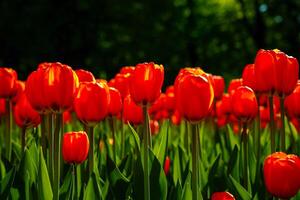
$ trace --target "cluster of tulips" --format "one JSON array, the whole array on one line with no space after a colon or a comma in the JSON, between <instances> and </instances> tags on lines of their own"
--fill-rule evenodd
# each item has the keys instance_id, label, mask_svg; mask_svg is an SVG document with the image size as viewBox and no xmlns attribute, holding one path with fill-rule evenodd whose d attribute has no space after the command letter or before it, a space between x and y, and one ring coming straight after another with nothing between
<instances>
[{"instance_id":1,"label":"cluster of tulips","mask_svg":"<svg viewBox=\"0 0 300 200\"><path fill-rule=\"evenodd\" d=\"M250 186L262 181L270 196L286 199L296 196L300 187L300 158L296 155L286 153L298 151L300 147L296 140L286 133L286 128L300 130L300 83L298 79L299 68L297 59L277 50L258 50L253 64L246 65L240 79L232 79L228 87L228 93L224 93L225 85L223 77L206 73L200 68L184 68L180 70L173 85L166 87L165 93L161 93L164 77L164 67L152 62L123 67L112 80L95 79L92 73L82 69L74 70L69 66L59 63L41 63L36 70L30 74L25 82L18 80L16 71L9 68L0 68L0 117L3 130L1 136L0 157L2 163L10 163L4 166L19 165L13 157L13 146L17 141L21 142L20 161L25 163L33 144L40 147L38 174L43 181L37 184L38 192L44 189L49 193L38 195L45 199L58 199L69 190L73 192L68 198L103 198L104 195L88 197L104 184L101 175L101 159L113 164L114 171L126 182L129 175L119 169L133 162L133 179L142 179L143 194L142 198L146 200L153 199L152 174L156 161L165 174L156 173L160 185L167 177L178 176L176 154L173 150L182 146L187 157L186 162L187 170L191 175L191 183L176 187L177 195L182 194L185 199L210 198L214 200L235 199L232 193L243 199L248 199L248 195L255 189ZM240 152L240 174L237 179L230 179L237 191L231 191L229 187L204 193L203 179L203 165L205 154L202 143L211 132L215 134L216 148L222 144L222 137L229 143L240 137L241 142L230 149L231 157L226 164L233 165L236 160L235 151ZM268 139L270 144L263 153L262 148L262 130L269 130ZM70 164L72 181L63 181L67 177L64 173L65 162ZM159 199L172 199L171 191L161 191ZM174 146L168 141L178 137L180 130L183 130L183 139L178 139L179 143ZM251 155L256 155L255 176L252 178L251 159ZM133 198L134 188L126 189L126 198ZM0 186L4 187L9 178L1 174ZM15 124L20 127L18 137L14 138ZM217 155L213 166L208 166L208 171L219 163ZM107 131L108 137L99 136L101 131ZM142 174L135 167L141 162ZM42 185L45 181L50 183L49 189ZM110 176L108 180L115 184L116 180ZM8 195L3 187L0 195ZM166 190L175 190L169 183ZM192 193L177 191L189 191L184 187L190 187ZM130 143L129 137L134 138L134 144ZM230 171L235 167L225 166ZM231 135L228 130L232 130L236 134ZM127 158L134 153L133 159ZM177 178L167 182L176 182ZM26 193L26 198L33 197ZM264 165L259 164L263 158ZM32 179L30 170L27 171Z\"/></svg>"}]
</instances>

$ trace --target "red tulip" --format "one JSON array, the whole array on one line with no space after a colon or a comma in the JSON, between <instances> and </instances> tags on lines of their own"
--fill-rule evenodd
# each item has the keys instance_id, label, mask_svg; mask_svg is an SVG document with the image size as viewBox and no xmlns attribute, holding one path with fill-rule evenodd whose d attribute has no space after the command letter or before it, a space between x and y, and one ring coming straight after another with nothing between
<instances>
[{"instance_id":1,"label":"red tulip","mask_svg":"<svg viewBox=\"0 0 300 200\"><path fill-rule=\"evenodd\" d=\"M299 65L297 59L293 57L288 56L284 53L279 50L276 49L269 52L273 53L272 54L274 58L275 63L274 74L274 88L277 93L279 96L288 95L293 91L296 86L298 78L299 69Z\"/></svg>"},{"instance_id":2,"label":"red tulip","mask_svg":"<svg viewBox=\"0 0 300 200\"><path fill-rule=\"evenodd\" d=\"M165 175L168 175L170 170L171 160L169 156L166 156L164 165L164 169Z\"/></svg>"},{"instance_id":3,"label":"red tulip","mask_svg":"<svg viewBox=\"0 0 300 200\"><path fill-rule=\"evenodd\" d=\"M234 196L228 192L214 192L212 196L211 195L211 200L235 200Z\"/></svg>"},{"instance_id":4,"label":"red tulip","mask_svg":"<svg viewBox=\"0 0 300 200\"><path fill-rule=\"evenodd\" d=\"M288 155L282 152L277 152L270 155L265 159L263 171L264 171L264 181L268 192L274 196L279 198L288 199L296 195L300 187L300 159L298 156L290 154Z\"/></svg>"},{"instance_id":5,"label":"red tulip","mask_svg":"<svg viewBox=\"0 0 300 200\"><path fill-rule=\"evenodd\" d=\"M30 74L26 82L26 86L25 91L28 99L34 109L41 113L47 111L57 112L61 113L66 110L71 108L73 104L73 100L79 84L78 78L75 72L69 66L56 62L58 63L43 63L39 65L38 69Z\"/></svg>"},{"instance_id":6,"label":"red tulip","mask_svg":"<svg viewBox=\"0 0 300 200\"><path fill-rule=\"evenodd\" d=\"M25 82L18 80L17 79L16 86L16 92L17 90L16 94L12 99L13 104L17 104L15 103L19 100L18 99L21 95L22 94L24 93L25 89Z\"/></svg>"},{"instance_id":7,"label":"red tulip","mask_svg":"<svg viewBox=\"0 0 300 200\"><path fill-rule=\"evenodd\" d=\"M228 92L231 96L237 88L243 85L243 80L241 79L232 79L229 84L228 88Z\"/></svg>"},{"instance_id":8,"label":"red tulip","mask_svg":"<svg viewBox=\"0 0 300 200\"><path fill-rule=\"evenodd\" d=\"M182 118L178 110L175 110L172 116L171 115L171 120L172 124L176 125L180 125L181 121L181 117Z\"/></svg>"},{"instance_id":9,"label":"red tulip","mask_svg":"<svg viewBox=\"0 0 300 200\"><path fill-rule=\"evenodd\" d=\"M184 75L178 79L177 85L177 90L175 86L176 94L176 104L179 111L181 115L189 121L194 122L199 121L208 115L212 106L212 103L214 98L213 87L209 79L205 75L191 74L187 74L189 75Z\"/></svg>"},{"instance_id":10,"label":"red tulip","mask_svg":"<svg viewBox=\"0 0 300 200\"><path fill-rule=\"evenodd\" d=\"M0 98L0 117L6 114L6 100L4 98Z\"/></svg>"},{"instance_id":11,"label":"red tulip","mask_svg":"<svg viewBox=\"0 0 300 200\"><path fill-rule=\"evenodd\" d=\"M15 121L18 126L22 128L35 127L39 125L41 121L39 113L37 111L33 109L31 105L28 101L27 97L24 92L20 95L20 96L14 108L14 113L13 111Z\"/></svg>"},{"instance_id":12,"label":"red tulip","mask_svg":"<svg viewBox=\"0 0 300 200\"><path fill-rule=\"evenodd\" d=\"M123 74L129 74L127 73L132 74L134 72L135 68L134 66L125 66L121 68L120 73Z\"/></svg>"},{"instance_id":13,"label":"red tulip","mask_svg":"<svg viewBox=\"0 0 300 200\"><path fill-rule=\"evenodd\" d=\"M118 115L122 110L122 100L120 92L116 89L112 87L109 87L110 98L109 107L108 111L109 115L114 116Z\"/></svg>"},{"instance_id":14,"label":"red tulip","mask_svg":"<svg viewBox=\"0 0 300 200\"><path fill-rule=\"evenodd\" d=\"M92 73L88 71L81 69L77 69L79 70L75 70L75 72L78 77L78 79L80 83L83 82L95 82L95 79Z\"/></svg>"},{"instance_id":15,"label":"red tulip","mask_svg":"<svg viewBox=\"0 0 300 200\"><path fill-rule=\"evenodd\" d=\"M159 124L157 120L150 120L150 124L151 134L154 135L158 134L159 132L159 127L160 129Z\"/></svg>"},{"instance_id":16,"label":"red tulip","mask_svg":"<svg viewBox=\"0 0 300 200\"><path fill-rule=\"evenodd\" d=\"M122 74L121 75L120 73L116 75L114 79L113 79L107 84L111 87L113 87L117 89L120 93L123 100L129 93L129 80L131 75L130 73Z\"/></svg>"},{"instance_id":17,"label":"red tulip","mask_svg":"<svg viewBox=\"0 0 300 200\"><path fill-rule=\"evenodd\" d=\"M63 139L62 150L63 158L66 163L74 164L79 164L85 161L87 157L89 150L89 140L87 135L85 131L80 131L78 132L68 132L64 134Z\"/></svg>"},{"instance_id":18,"label":"red tulip","mask_svg":"<svg viewBox=\"0 0 300 200\"><path fill-rule=\"evenodd\" d=\"M245 122L255 118L256 115L258 111L258 106L257 102L256 97L252 89L246 86L240 86L240 87L236 89L234 93L232 94L231 99L232 111L235 116L239 119Z\"/></svg>"},{"instance_id":19,"label":"red tulip","mask_svg":"<svg viewBox=\"0 0 300 200\"><path fill-rule=\"evenodd\" d=\"M299 105L300 99L300 82L298 82L296 87L292 93L293 94L291 94L285 98L285 102L284 103L285 109L287 113L290 118L296 118L300 119L300 103Z\"/></svg>"},{"instance_id":20,"label":"red tulip","mask_svg":"<svg viewBox=\"0 0 300 200\"><path fill-rule=\"evenodd\" d=\"M213 80L214 95L216 100L217 100L221 99L225 88L225 84L224 79L222 76L218 76L214 75L212 76Z\"/></svg>"},{"instance_id":21,"label":"red tulip","mask_svg":"<svg viewBox=\"0 0 300 200\"><path fill-rule=\"evenodd\" d=\"M243 85L250 87L253 91L256 91L256 84L255 69L254 64L247 64L244 69L242 75L242 79Z\"/></svg>"},{"instance_id":22,"label":"red tulip","mask_svg":"<svg viewBox=\"0 0 300 200\"><path fill-rule=\"evenodd\" d=\"M77 95L74 100L74 108L78 119L84 123L89 126L95 126L95 125L106 117L108 113L109 102L110 100L109 89L108 85L104 82L84 82L80 84L80 86Z\"/></svg>"},{"instance_id":23,"label":"red tulip","mask_svg":"<svg viewBox=\"0 0 300 200\"><path fill-rule=\"evenodd\" d=\"M274 88L274 75L275 61L271 51L262 49L258 51L256 56L254 66L255 64L255 72L256 88L257 92L265 93L268 92L272 92Z\"/></svg>"},{"instance_id":24,"label":"red tulip","mask_svg":"<svg viewBox=\"0 0 300 200\"><path fill-rule=\"evenodd\" d=\"M124 100L123 111L123 119L125 123L129 123L128 122L136 125L139 124L141 124L143 121L143 112L141 107L135 104L135 103L132 99L130 95L127 95Z\"/></svg>"},{"instance_id":25,"label":"red tulip","mask_svg":"<svg viewBox=\"0 0 300 200\"><path fill-rule=\"evenodd\" d=\"M70 111L68 110L67 110L63 112L63 122L66 124L71 123L72 119L72 115Z\"/></svg>"},{"instance_id":26,"label":"red tulip","mask_svg":"<svg viewBox=\"0 0 300 200\"><path fill-rule=\"evenodd\" d=\"M175 109L175 105L176 107L175 102L176 102L175 97L175 93L174 86L171 86L167 87L165 94L166 94L165 105L165 109L169 111L174 111Z\"/></svg>"},{"instance_id":27,"label":"red tulip","mask_svg":"<svg viewBox=\"0 0 300 200\"><path fill-rule=\"evenodd\" d=\"M164 69L162 65L159 65L152 62L148 63L137 64L135 69L131 76L130 81L129 87L131 96L135 103L140 104L152 103L160 96L162 84L163 84L164 76Z\"/></svg>"},{"instance_id":28,"label":"red tulip","mask_svg":"<svg viewBox=\"0 0 300 200\"><path fill-rule=\"evenodd\" d=\"M0 91L0 98L11 98L16 95L17 91L16 84L17 86L17 75L16 71L10 68L6 68L0 67L0 86L1 84Z\"/></svg>"}]
</instances>

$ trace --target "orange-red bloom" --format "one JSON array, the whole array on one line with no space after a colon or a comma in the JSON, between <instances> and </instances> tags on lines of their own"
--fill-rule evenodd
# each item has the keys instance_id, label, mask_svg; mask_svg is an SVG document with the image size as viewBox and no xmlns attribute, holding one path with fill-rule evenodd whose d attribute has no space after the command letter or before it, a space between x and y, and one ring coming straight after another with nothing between
<instances>
[{"instance_id":1,"label":"orange-red bloom","mask_svg":"<svg viewBox=\"0 0 300 200\"><path fill-rule=\"evenodd\" d=\"M89 150L89 140L87 135L85 131L80 131L78 132L68 132L64 134L63 139L62 150L63 158L66 163L74 164L79 164L85 161L87 157Z\"/></svg>"},{"instance_id":2,"label":"orange-red bloom","mask_svg":"<svg viewBox=\"0 0 300 200\"><path fill-rule=\"evenodd\" d=\"M255 118L256 115L258 111L258 106L257 102L256 97L252 89L246 86L240 86L240 87L236 89L234 93L232 94L231 99L232 111L235 116L240 120L244 121L245 122Z\"/></svg>"},{"instance_id":3,"label":"orange-red bloom","mask_svg":"<svg viewBox=\"0 0 300 200\"><path fill-rule=\"evenodd\" d=\"M81 69L77 69L79 70L75 70L75 72L78 77L80 83L83 82L95 82L95 79L92 73L88 71Z\"/></svg>"},{"instance_id":4,"label":"orange-red bloom","mask_svg":"<svg viewBox=\"0 0 300 200\"><path fill-rule=\"evenodd\" d=\"M116 74L115 78L109 81L108 85L117 89L120 93L123 100L129 93L129 81L131 74L129 73L123 74L119 73L117 74Z\"/></svg>"},{"instance_id":5,"label":"orange-red bloom","mask_svg":"<svg viewBox=\"0 0 300 200\"><path fill-rule=\"evenodd\" d=\"M296 86L298 78L299 68L298 62L296 58L288 56L283 52L279 50L275 49L270 51L272 54L274 58L275 63L274 66L274 88L277 93L279 96L288 95L293 91Z\"/></svg>"},{"instance_id":6,"label":"orange-red bloom","mask_svg":"<svg viewBox=\"0 0 300 200\"><path fill-rule=\"evenodd\" d=\"M135 104L135 103L132 99L130 95L127 95L124 100L123 111L123 119L125 123L129 123L137 125L137 124L141 124L143 121L143 112L141 107Z\"/></svg>"},{"instance_id":7,"label":"orange-red bloom","mask_svg":"<svg viewBox=\"0 0 300 200\"><path fill-rule=\"evenodd\" d=\"M171 160L169 156L166 156L164 165L164 169L165 175L168 175L169 173L171 164Z\"/></svg>"},{"instance_id":8,"label":"orange-red bloom","mask_svg":"<svg viewBox=\"0 0 300 200\"><path fill-rule=\"evenodd\" d=\"M26 86L25 90L27 97L33 108L40 112L50 111L62 113L63 111L71 108L73 104L73 100L79 84L78 78L75 72L68 66L58 62L56 63L43 63L39 65L38 69L30 74L26 82Z\"/></svg>"},{"instance_id":9,"label":"orange-red bloom","mask_svg":"<svg viewBox=\"0 0 300 200\"><path fill-rule=\"evenodd\" d=\"M17 79L16 86L16 94L12 99L13 104L15 104L18 100L18 99L21 95L22 94L24 93L25 89L25 82L18 80Z\"/></svg>"},{"instance_id":10,"label":"orange-red bloom","mask_svg":"<svg viewBox=\"0 0 300 200\"><path fill-rule=\"evenodd\" d=\"M222 76L213 75L212 77L213 81L214 95L216 100L217 100L221 99L225 88L225 84L224 79Z\"/></svg>"},{"instance_id":11,"label":"orange-red bloom","mask_svg":"<svg viewBox=\"0 0 300 200\"><path fill-rule=\"evenodd\" d=\"M28 102L27 97L24 92L19 96L17 103L14 107L14 111L13 112L15 121L18 126L22 128L35 127L39 125L41 121L40 116L38 112L32 108L31 104Z\"/></svg>"},{"instance_id":12,"label":"orange-red bloom","mask_svg":"<svg viewBox=\"0 0 300 200\"><path fill-rule=\"evenodd\" d=\"M268 192L274 196L284 199L288 199L296 195L300 187L300 159L298 156L290 154L288 155L282 152L277 152L270 155L265 159L263 171L264 171L264 181Z\"/></svg>"},{"instance_id":13,"label":"orange-red bloom","mask_svg":"<svg viewBox=\"0 0 300 200\"><path fill-rule=\"evenodd\" d=\"M214 192L212 196L211 195L211 200L235 200L234 196L228 192Z\"/></svg>"},{"instance_id":14,"label":"orange-red bloom","mask_svg":"<svg viewBox=\"0 0 300 200\"><path fill-rule=\"evenodd\" d=\"M161 65L156 64L152 62L148 63L145 63L137 64L135 69L130 78L130 84L129 84L130 92L132 99L136 102L134 103L140 104L153 103L159 96L161 92L161 88L163 83L164 77L164 67Z\"/></svg>"},{"instance_id":15,"label":"orange-red bloom","mask_svg":"<svg viewBox=\"0 0 300 200\"><path fill-rule=\"evenodd\" d=\"M108 113L109 115L114 116L118 115L122 110L122 100L120 92L116 89L112 87L109 87L110 99Z\"/></svg>"},{"instance_id":16,"label":"orange-red bloom","mask_svg":"<svg viewBox=\"0 0 300 200\"><path fill-rule=\"evenodd\" d=\"M2 116L6 114L6 102L4 101L7 101L3 98L0 98L0 116Z\"/></svg>"},{"instance_id":17,"label":"orange-red bloom","mask_svg":"<svg viewBox=\"0 0 300 200\"><path fill-rule=\"evenodd\" d=\"M256 88L257 92L265 93L268 92L273 92L274 86L274 73L275 61L271 51L262 49L257 52L257 54L255 60L254 66L256 84Z\"/></svg>"},{"instance_id":18,"label":"orange-red bloom","mask_svg":"<svg viewBox=\"0 0 300 200\"><path fill-rule=\"evenodd\" d=\"M77 95L74 100L74 108L78 119L84 123L89 126L93 126L95 125L106 117L108 113L109 102L110 100L109 89L108 85L104 82L103 81L101 82L85 82L81 83L78 91Z\"/></svg>"},{"instance_id":19,"label":"orange-red bloom","mask_svg":"<svg viewBox=\"0 0 300 200\"><path fill-rule=\"evenodd\" d=\"M255 69L254 64L247 64L244 69L242 75L242 79L243 85L250 87L253 91L256 91L256 86Z\"/></svg>"},{"instance_id":20,"label":"orange-red bloom","mask_svg":"<svg viewBox=\"0 0 300 200\"><path fill-rule=\"evenodd\" d=\"M237 88L243 85L243 80L241 79L232 79L229 84L228 88L228 92L231 96Z\"/></svg>"},{"instance_id":21,"label":"orange-red bloom","mask_svg":"<svg viewBox=\"0 0 300 200\"><path fill-rule=\"evenodd\" d=\"M159 132L159 128L160 130L159 124L157 120L150 120L150 124L151 134L154 135L158 134Z\"/></svg>"},{"instance_id":22,"label":"orange-red bloom","mask_svg":"<svg viewBox=\"0 0 300 200\"><path fill-rule=\"evenodd\" d=\"M292 93L293 94L291 94L285 98L285 102L284 103L285 109L287 113L290 118L296 118L300 119L300 86L300 82L298 82L296 87Z\"/></svg>"},{"instance_id":23,"label":"orange-red bloom","mask_svg":"<svg viewBox=\"0 0 300 200\"><path fill-rule=\"evenodd\" d=\"M16 71L10 68L6 68L0 67L0 98L11 98L16 95L17 91L16 85L17 83L17 75Z\"/></svg>"},{"instance_id":24,"label":"orange-red bloom","mask_svg":"<svg viewBox=\"0 0 300 200\"><path fill-rule=\"evenodd\" d=\"M191 73L181 76L183 77L177 77L177 86L175 86L176 96L176 105L181 115L186 119L192 122L196 122L199 121L208 115L212 106L213 101L214 97L213 87L209 79L204 75L200 75L195 73Z\"/></svg>"}]
</instances>

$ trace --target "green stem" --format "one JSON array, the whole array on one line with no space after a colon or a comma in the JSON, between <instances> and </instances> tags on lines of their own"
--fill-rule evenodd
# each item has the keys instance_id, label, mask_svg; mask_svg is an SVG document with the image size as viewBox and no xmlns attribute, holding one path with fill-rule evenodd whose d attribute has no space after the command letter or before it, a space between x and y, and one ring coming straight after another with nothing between
<instances>
[{"instance_id":1,"label":"green stem","mask_svg":"<svg viewBox=\"0 0 300 200\"><path fill-rule=\"evenodd\" d=\"M90 144L89 153L88 157L89 175L91 175L93 173L94 169L94 127L92 126L93 127L88 127L88 133Z\"/></svg>"},{"instance_id":2,"label":"green stem","mask_svg":"<svg viewBox=\"0 0 300 200\"><path fill-rule=\"evenodd\" d=\"M185 146L187 153L187 155L190 155L189 151L190 153L189 138L189 129L188 122L186 121L184 121L186 130L185 132L184 141Z\"/></svg>"},{"instance_id":3,"label":"green stem","mask_svg":"<svg viewBox=\"0 0 300 200\"><path fill-rule=\"evenodd\" d=\"M12 141L11 143L12 137L12 104L10 100L11 99L6 99L6 108L7 114L5 120L6 118L6 156L9 162L11 161Z\"/></svg>"},{"instance_id":4,"label":"green stem","mask_svg":"<svg viewBox=\"0 0 300 200\"><path fill-rule=\"evenodd\" d=\"M245 122L243 123L242 132L243 146L244 160L243 158L244 162L244 172L243 170L244 176L244 185L243 185L247 190L248 192L248 142L247 127L247 123Z\"/></svg>"},{"instance_id":5,"label":"green stem","mask_svg":"<svg viewBox=\"0 0 300 200\"><path fill-rule=\"evenodd\" d=\"M144 124L143 131L144 134L143 137L144 146L143 144L144 162L144 200L150 200L150 188L149 171L149 155L148 151L149 145L149 138L150 133L148 128L149 126L148 114L148 110L147 105L143 105Z\"/></svg>"},{"instance_id":6,"label":"green stem","mask_svg":"<svg viewBox=\"0 0 300 200\"><path fill-rule=\"evenodd\" d=\"M45 144L46 138L45 138L46 136L45 131L46 133L46 129L47 119L46 114L42 114L41 117L42 121L41 119L41 142L42 150L45 158L46 156L46 148Z\"/></svg>"},{"instance_id":7,"label":"green stem","mask_svg":"<svg viewBox=\"0 0 300 200\"><path fill-rule=\"evenodd\" d=\"M256 130L257 132L256 137L257 153L256 170L256 179L257 181L260 177L259 175L260 169L260 162L261 146L260 140L261 134L261 129L260 125L261 127L260 120L260 110L258 105L258 112L256 120L257 130ZM257 95L257 100L259 103L259 98Z\"/></svg>"},{"instance_id":8,"label":"green stem","mask_svg":"<svg viewBox=\"0 0 300 200\"><path fill-rule=\"evenodd\" d=\"M53 116L51 113L47 115L48 121L47 126L49 137L48 136L49 148L49 165L48 169L51 183L53 185L54 180L53 173L54 175L53 169L54 171L54 156L53 158L54 151L53 153L54 146L53 148L54 142L54 136L52 127L53 121Z\"/></svg>"},{"instance_id":9,"label":"green stem","mask_svg":"<svg viewBox=\"0 0 300 200\"><path fill-rule=\"evenodd\" d=\"M274 114L273 101L273 97L271 94L269 97L269 103L270 119L270 132L271 148L271 153L274 153L275 151L275 129Z\"/></svg>"},{"instance_id":10,"label":"green stem","mask_svg":"<svg viewBox=\"0 0 300 200\"><path fill-rule=\"evenodd\" d=\"M22 151L23 153L25 151L26 137L26 127L22 127L21 133L21 137Z\"/></svg>"},{"instance_id":11,"label":"green stem","mask_svg":"<svg viewBox=\"0 0 300 200\"><path fill-rule=\"evenodd\" d=\"M192 192L193 200L198 200L199 198L199 181L198 174L199 176L198 159L198 147L199 137L197 129L197 124L191 124L192 132L191 131L192 149Z\"/></svg>"},{"instance_id":12,"label":"green stem","mask_svg":"<svg viewBox=\"0 0 300 200\"><path fill-rule=\"evenodd\" d=\"M77 172L76 168L77 166L76 164L72 164L72 182L74 183L72 183L74 195L76 200L79 199L78 196L77 181Z\"/></svg>"},{"instance_id":13,"label":"green stem","mask_svg":"<svg viewBox=\"0 0 300 200\"><path fill-rule=\"evenodd\" d=\"M282 125L280 133L281 133L280 138L280 142L281 146L280 150L284 152L285 152L285 145L286 147L285 142L285 118L284 103L284 97L280 97L280 103L281 117L281 121Z\"/></svg>"},{"instance_id":14,"label":"green stem","mask_svg":"<svg viewBox=\"0 0 300 200\"><path fill-rule=\"evenodd\" d=\"M124 127L123 116L123 112L121 112L121 159L124 157L125 153L125 136Z\"/></svg>"},{"instance_id":15,"label":"green stem","mask_svg":"<svg viewBox=\"0 0 300 200\"><path fill-rule=\"evenodd\" d=\"M54 200L58 200L59 199L59 195L60 177L60 170L61 144L61 135L62 130L61 129L61 125L63 118L61 113L57 114L56 115L56 120L54 134L54 140L53 144L54 144L53 148L54 162L54 172L53 191L53 198Z\"/></svg>"},{"instance_id":16,"label":"green stem","mask_svg":"<svg viewBox=\"0 0 300 200\"><path fill-rule=\"evenodd\" d=\"M114 162L117 163L117 156L116 147L116 143L115 128L115 121L114 117L110 117L109 120L110 120L110 124L112 133L113 140L114 141L113 144Z\"/></svg>"}]
</instances>

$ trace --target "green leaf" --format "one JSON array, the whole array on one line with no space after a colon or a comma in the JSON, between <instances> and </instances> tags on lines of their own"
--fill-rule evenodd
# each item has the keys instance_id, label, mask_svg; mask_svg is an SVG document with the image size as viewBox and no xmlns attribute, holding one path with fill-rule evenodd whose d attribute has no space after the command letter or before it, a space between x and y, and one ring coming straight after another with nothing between
<instances>
[{"instance_id":1,"label":"green leaf","mask_svg":"<svg viewBox=\"0 0 300 200\"><path fill-rule=\"evenodd\" d=\"M132 134L135 140L136 145L138 148L139 151L140 149L140 140L138 135L134 128L129 124L131 123L128 123L128 125L131 131L130 131Z\"/></svg>"},{"instance_id":2,"label":"green leaf","mask_svg":"<svg viewBox=\"0 0 300 200\"><path fill-rule=\"evenodd\" d=\"M38 171L36 163L32 160L33 157L27 149L25 149L24 154L21 161L20 168L19 172L25 182L27 174L28 173L30 180L30 185L35 182L37 177Z\"/></svg>"},{"instance_id":3,"label":"green leaf","mask_svg":"<svg viewBox=\"0 0 300 200\"><path fill-rule=\"evenodd\" d=\"M251 200L251 196L244 187L239 184L230 174L229 177L229 178L234 187L234 188L241 198L243 200Z\"/></svg>"},{"instance_id":4,"label":"green leaf","mask_svg":"<svg viewBox=\"0 0 300 200\"><path fill-rule=\"evenodd\" d=\"M70 168L63 181L62 187L61 185L59 192L60 190L60 196L64 199L70 199L72 191L72 168Z\"/></svg>"},{"instance_id":5,"label":"green leaf","mask_svg":"<svg viewBox=\"0 0 300 200\"><path fill-rule=\"evenodd\" d=\"M233 170L237 164L238 156L238 149L237 145L235 145L232 152L231 153L229 163L228 162L227 174L232 174Z\"/></svg>"},{"instance_id":6,"label":"green leaf","mask_svg":"<svg viewBox=\"0 0 300 200\"><path fill-rule=\"evenodd\" d=\"M20 198L19 190L15 188L11 188L10 191L10 199L13 200L19 200Z\"/></svg>"},{"instance_id":7,"label":"green leaf","mask_svg":"<svg viewBox=\"0 0 300 200\"><path fill-rule=\"evenodd\" d=\"M192 195L191 182L191 173L189 173L186 179L182 192L182 199L185 200L190 200L192 199Z\"/></svg>"},{"instance_id":8,"label":"green leaf","mask_svg":"<svg viewBox=\"0 0 300 200\"><path fill-rule=\"evenodd\" d=\"M38 196L40 200L50 200L54 197L53 196L52 190L48 173L47 169L43 155L42 148L40 148L39 155L39 166L37 183L38 185Z\"/></svg>"},{"instance_id":9,"label":"green leaf","mask_svg":"<svg viewBox=\"0 0 300 200\"><path fill-rule=\"evenodd\" d=\"M159 144L154 147L154 153L155 155L158 159L161 165L165 164L164 163L165 158L167 150L168 138L169 127L169 123L165 122L161 128L161 132L159 134L161 135L160 142L155 144Z\"/></svg>"},{"instance_id":10,"label":"green leaf","mask_svg":"<svg viewBox=\"0 0 300 200\"><path fill-rule=\"evenodd\" d=\"M6 171L4 163L3 164L2 160L0 160L0 180L1 180L5 177L6 173Z\"/></svg>"},{"instance_id":11,"label":"green leaf","mask_svg":"<svg viewBox=\"0 0 300 200\"><path fill-rule=\"evenodd\" d=\"M1 181L0 184L0 193L1 199L7 199L9 195L11 187L12 187L14 180L16 172L16 170L14 166L6 175Z\"/></svg>"},{"instance_id":12,"label":"green leaf","mask_svg":"<svg viewBox=\"0 0 300 200\"><path fill-rule=\"evenodd\" d=\"M180 184L182 179L181 174L181 168L180 161L179 152L178 148L175 147L174 163L173 168L173 176L174 182L176 185L179 180Z\"/></svg>"},{"instance_id":13,"label":"green leaf","mask_svg":"<svg viewBox=\"0 0 300 200\"><path fill-rule=\"evenodd\" d=\"M92 174L89 179L87 186L84 192L84 198L82 199L87 200L102 199L102 195L98 181L97 181L95 173L92 173Z\"/></svg>"}]
</instances>

